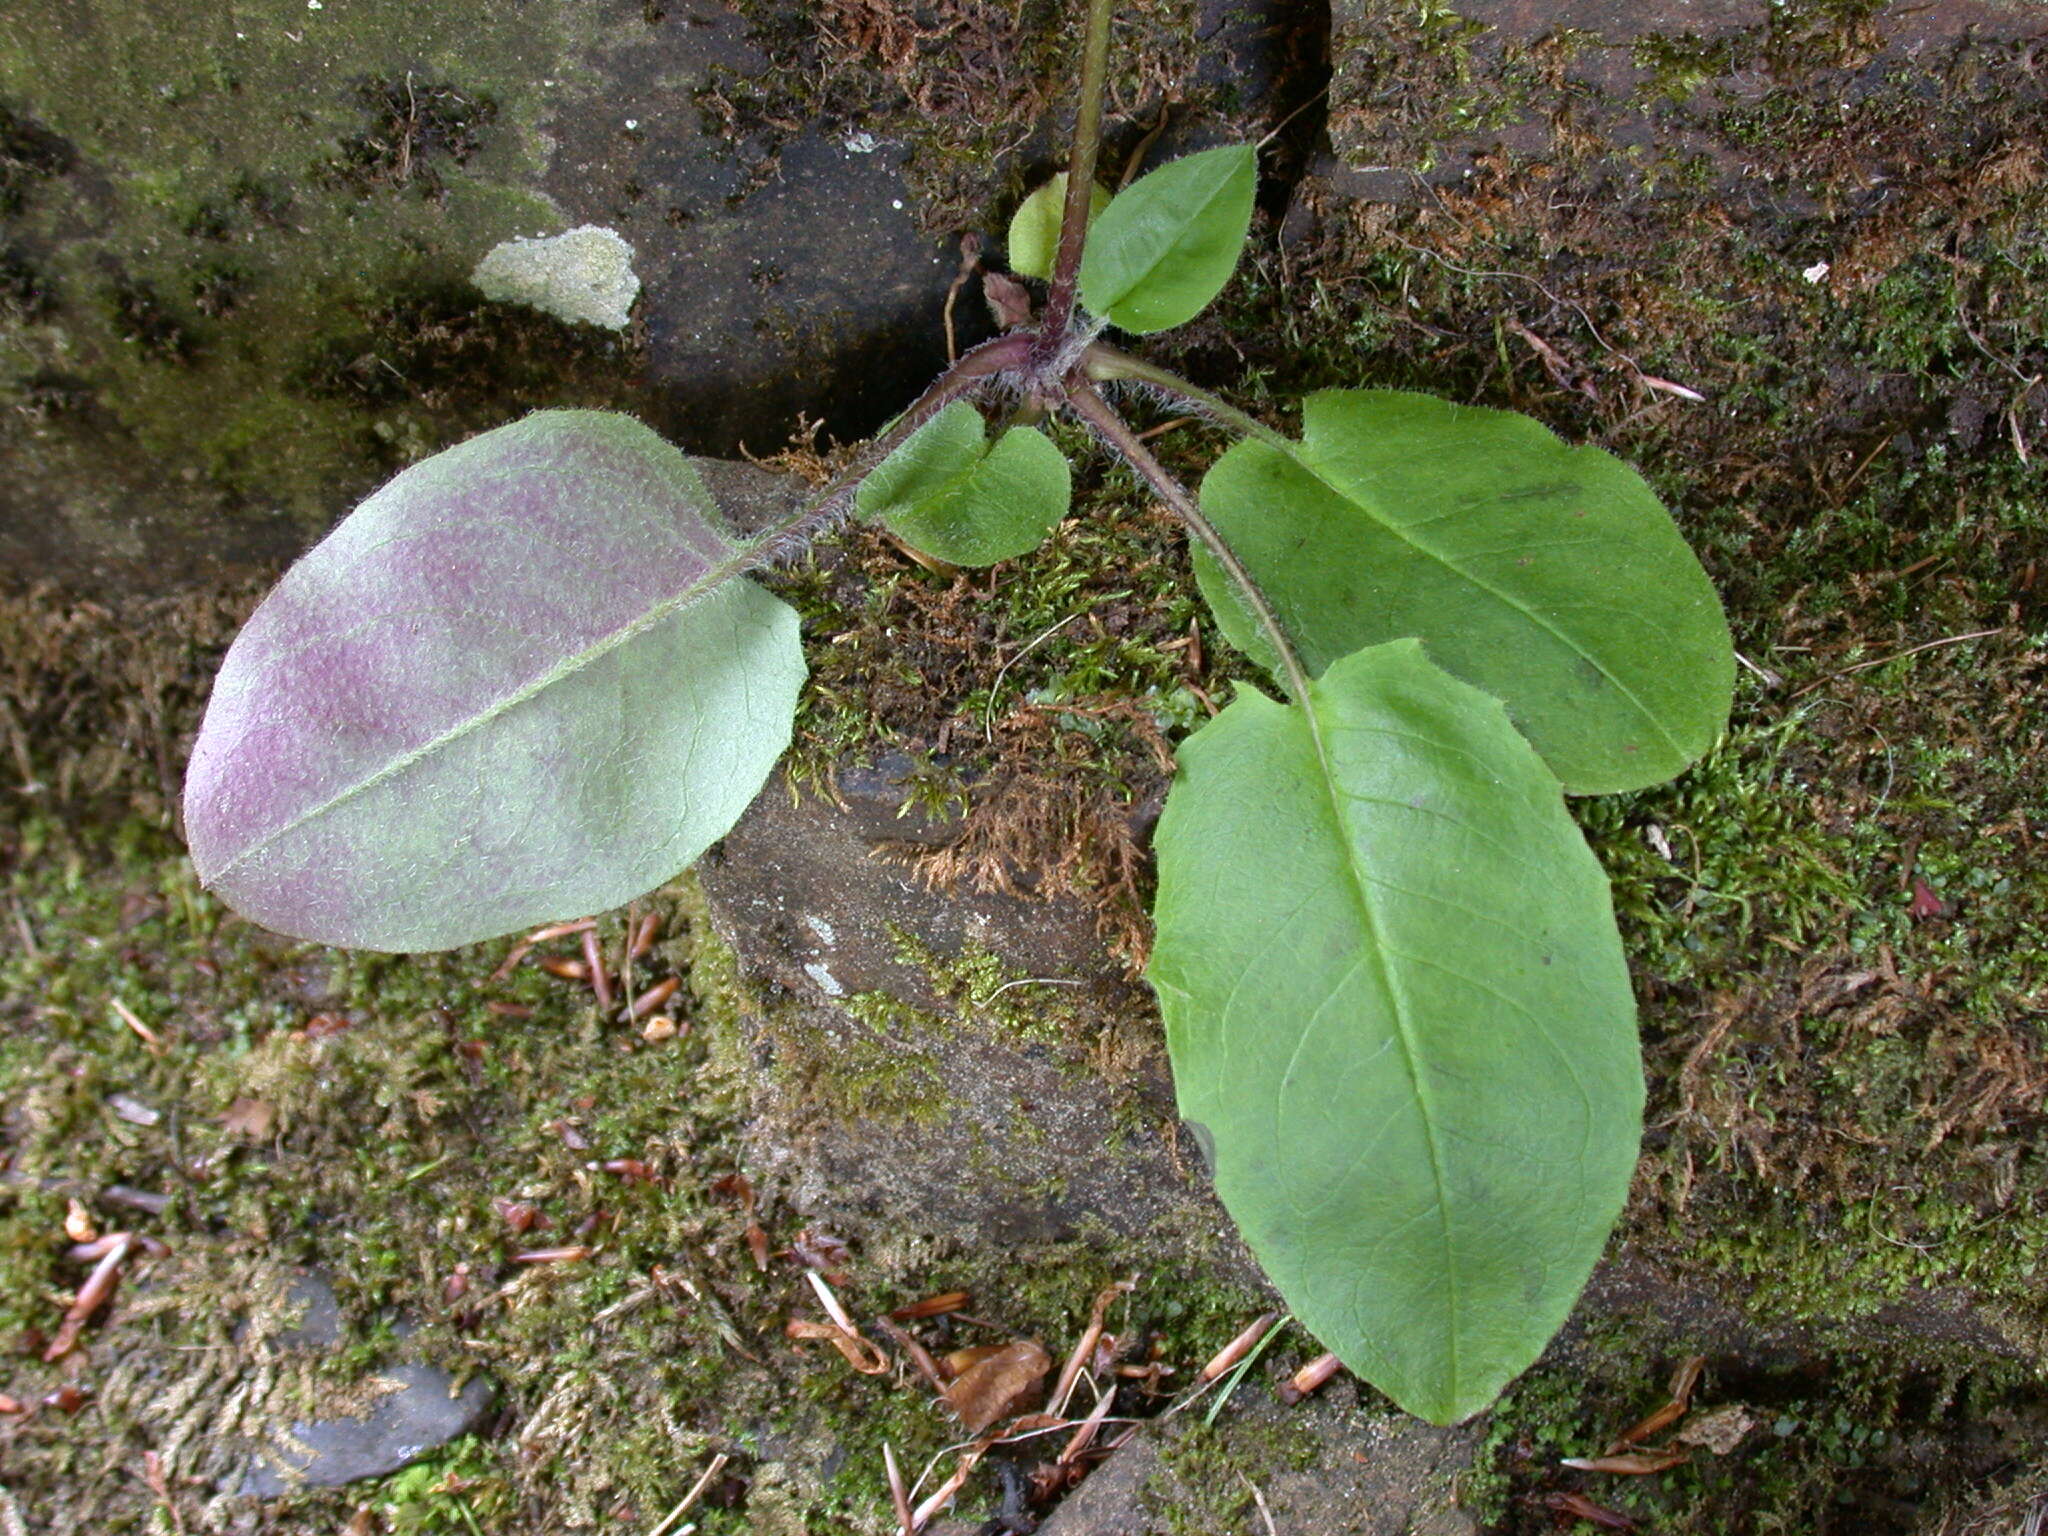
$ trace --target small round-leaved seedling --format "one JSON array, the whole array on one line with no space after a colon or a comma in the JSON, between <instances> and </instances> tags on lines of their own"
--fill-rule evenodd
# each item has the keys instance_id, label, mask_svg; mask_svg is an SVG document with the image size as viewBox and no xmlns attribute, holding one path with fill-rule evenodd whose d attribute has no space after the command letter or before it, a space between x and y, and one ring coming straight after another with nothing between
<instances>
[{"instance_id":1,"label":"small round-leaved seedling","mask_svg":"<svg viewBox=\"0 0 2048 1536\"><path fill-rule=\"evenodd\" d=\"M454 945L615 904L669 879L734 824L787 743L804 670L794 613L745 577L859 512L933 559L978 567L1026 554L1073 514L1068 463L1036 422L1065 414L1128 464L1193 536L1197 580L1223 635L1271 673L1275 694L1250 686L1182 743L1159 831L1153 963L1182 1112L1212 1155L1219 1192L1294 1313L1352 1368L1413 1412L1446 1424L1481 1409L1542 1350L1580 1292L1626 1194L1640 1135L1642 1083L1628 975L1603 876L1566 812L1563 795L1640 788L1680 773L1715 743L1730 709L1734 655L1716 593L1669 516L1634 470L1522 417L1385 389L1311 395L1292 435L1113 345L1104 330L1148 333L1190 321L1231 281L1253 220L1257 149L1226 145L1163 164L1111 197L1094 183L1110 7L1090 0L1079 122L1066 176L1028 198L1010 227L1010 274L984 278L1004 334L968 352L810 501L741 537L691 463L636 422L597 412L543 412L423 461L371 497L282 580L224 663L187 779L186 819L201 876L260 922L329 943L408 949ZM1104 391L1140 383L1240 433L1194 494L1161 466Z\"/></svg>"}]
</instances>

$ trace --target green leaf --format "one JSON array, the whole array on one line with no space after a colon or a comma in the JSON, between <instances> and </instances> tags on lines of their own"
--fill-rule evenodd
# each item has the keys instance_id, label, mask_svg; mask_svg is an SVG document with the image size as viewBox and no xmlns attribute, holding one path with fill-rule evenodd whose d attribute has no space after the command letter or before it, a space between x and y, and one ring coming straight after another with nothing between
<instances>
[{"instance_id":1,"label":"green leaf","mask_svg":"<svg viewBox=\"0 0 2048 1536\"><path fill-rule=\"evenodd\" d=\"M984 566L1028 552L1042 542L1068 510L1071 498L1070 471L1064 456L1044 434L1032 428L1010 428L989 441L981 414L969 401L955 401L917 431L866 478L855 497L861 513L878 517L915 549L955 565Z\"/></svg>"},{"instance_id":2,"label":"green leaf","mask_svg":"<svg viewBox=\"0 0 2048 1536\"><path fill-rule=\"evenodd\" d=\"M1440 666L1499 697L1571 793L1630 790L1669 779L1710 749L1727 722L1735 665L1729 631L1713 586L1654 494L1628 465L1595 447L1569 447L1529 417L1397 391L1327 391L1305 401L1303 441L1290 451L1256 439L1235 446L1212 467L1202 487L1202 506L1265 593L1311 674L1363 646L1405 636L1421 637ZM1228 638L1270 667L1275 659L1219 566L1198 553L1197 577Z\"/></svg>"},{"instance_id":3,"label":"green leaf","mask_svg":"<svg viewBox=\"0 0 2048 1536\"><path fill-rule=\"evenodd\" d=\"M1052 276L1062 225L1068 173L1060 172L1029 195L1018 208L1009 225L1007 247L1009 266L1016 275L1044 280ZM1110 193L1099 185L1092 188L1090 222L1091 228L1111 202Z\"/></svg>"},{"instance_id":4,"label":"green leaf","mask_svg":"<svg viewBox=\"0 0 2048 1536\"><path fill-rule=\"evenodd\" d=\"M1161 1001L1181 1113L1213 1150L1216 1190L1296 1317L1357 1373L1421 1418L1450 1424L1479 1410L1533 1360L1569 1312L1623 1203L1636 1158L1643 1092L1628 976L1603 873L1565 810L1557 784L1494 700L1431 665L1416 642L1402 640L1342 659L1311 687L1313 716L1248 690L1186 743L1158 830L1157 936L1148 976Z\"/></svg>"},{"instance_id":5,"label":"green leaf","mask_svg":"<svg viewBox=\"0 0 2048 1536\"><path fill-rule=\"evenodd\" d=\"M1131 332L1149 333L1181 325L1204 309L1229 281L1247 237L1256 184L1256 149L1248 144L1208 150L1168 163L1145 175L1116 196L1091 227L1079 274L1081 298L1090 311Z\"/></svg>"},{"instance_id":6,"label":"green leaf","mask_svg":"<svg viewBox=\"0 0 2048 1536\"><path fill-rule=\"evenodd\" d=\"M434 950L613 907L670 879L737 821L787 744L804 669L795 611L740 576L759 552L727 527L695 467L639 422L598 411L548 411L480 436L412 466L368 499L283 577L237 638L219 673L187 776L185 807L190 850L202 879L246 915L277 931L322 942L386 950Z\"/></svg>"}]
</instances>

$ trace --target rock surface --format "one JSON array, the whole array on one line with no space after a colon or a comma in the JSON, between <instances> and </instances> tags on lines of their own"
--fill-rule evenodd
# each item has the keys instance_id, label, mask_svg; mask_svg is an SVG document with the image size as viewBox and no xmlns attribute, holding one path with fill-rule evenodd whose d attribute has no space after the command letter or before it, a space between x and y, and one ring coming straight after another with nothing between
<instances>
[{"instance_id":1,"label":"rock surface","mask_svg":"<svg viewBox=\"0 0 2048 1536\"><path fill-rule=\"evenodd\" d=\"M834 801L770 789L698 871L717 924L759 990L745 1023L759 1074L751 1134L764 1170L788 1180L789 1199L803 1213L861 1213L919 1230L1012 1243L1062 1241L1090 1229L1178 1238L1227 1256L1224 1267L1247 1279L1251 1274L1222 1215L1172 1136L1171 1091L1149 1001L1097 939L1091 911L1076 898L933 890L916 873L916 853L945 844L953 828L905 809L909 760L892 756L873 769L841 772Z\"/></svg>"},{"instance_id":2,"label":"rock surface","mask_svg":"<svg viewBox=\"0 0 2048 1536\"><path fill-rule=\"evenodd\" d=\"M844 437L870 432L944 366L941 308L958 255L920 231L904 169L908 149L849 118L784 129L723 122L710 102L771 89L739 13L711 3L668 11L636 0L546 0L516 7L460 0L432 10L381 0L319 8L272 0L229 13L183 0L144 19L112 0L23 11L0 36L0 564L0 583L55 579L100 597L209 581L292 557L393 470L429 451L543 405L609 406L633 411L690 452L773 451L805 412ZM471 269L501 241L591 224L617 230L638 252L639 324L621 337L487 298L470 285Z\"/></svg>"},{"instance_id":3,"label":"rock surface","mask_svg":"<svg viewBox=\"0 0 2048 1536\"><path fill-rule=\"evenodd\" d=\"M329 1417L269 1425L235 1491L247 1497L274 1498L300 1486L332 1487L395 1471L478 1426L496 1394L488 1378L473 1377L458 1388L453 1376L440 1368L416 1362L401 1362L375 1371L349 1394L353 1409ZM298 1321L270 1336L270 1344L288 1351L317 1352L331 1348L341 1336L341 1315L333 1287L319 1271L307 1270L294 1278L287 1289L285 1307L299 1309Z\"/></svg>"},{"instance_id":4,"label":"rock surface","mask_svg":"<svg viewBox=\"0 0 2048 1536\"><path fill-rule=\"evenodd\" d=\"M379 1371L364 1384L365 1392L376 1394L363 1414L294 1424L274 1430L239 1490L245 1496L273 1498L301 1485L336 1486L398 1470L477 1426L492 1401L491 1383L474 1377L458 1391L448 1373L423 1364L401 1364Z\"/></svg>"},{"instance_id":5,"label":"rock surface","mask_svg":"<svg viewBox=\"0 0 2048 1536\"><path fill-rule=\"evenodd\" d=\"M1469 1467L1480 1436L1472 1427L1444 1430L1398 1416L1380 1417L1315 1400L1287 1410L1263 1398L1248 1410L1233 1409L1214 1432L1203 1429L1199 1410L1161 1427L1148 1427L1117 1451L1038 1527L1039 1536L1160 1536L1187 1528L1190 1505L1219 1522L1204 1528L1264 1531L1270 1536L1477 1536L1478 1523L1456 1505L1452 1479ZM1220 1465L1234 1470L1218 1477Z\"/></svg>"}]
</instances>

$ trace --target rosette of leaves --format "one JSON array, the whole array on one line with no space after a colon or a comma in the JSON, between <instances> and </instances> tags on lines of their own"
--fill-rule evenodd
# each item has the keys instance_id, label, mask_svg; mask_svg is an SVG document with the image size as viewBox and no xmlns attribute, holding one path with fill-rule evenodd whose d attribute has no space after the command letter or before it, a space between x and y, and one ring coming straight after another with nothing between
<instances>
[{"instance_id":1,"label":"rosette of leaves","mask_svg":"<svg viewBox=\"0 0 2048 1536\"><path fill-rule=\"evenodd\" d=\"M1068 466L1036 420L1069 412L1139 473L1193 534L1196 578L1223 634L1272 675L1185 739L1158 832L1157 938L1148 976L1161 1004L1181 1108L1212 1163L1218 1192L1296 1316L1353 1369L1419 1416L1448 1424L1481 1409L1542 1350L1581 1290L1625 1197L1639 1142L1642 1085L1628 974L1603 875L1567 812L1565 795L1634 789L1676 775L1713 746L1729 712L1734 657L1716 593L1667 512L1631 468L1522 417L1388 390L1328 390L1304 401L1298 433L1284 433L1103 340L1184 324L1228 284L1249 234L1258 166L1254 146L1214 148L1161 166L1109 197L1093 179L1108 7L1090 9L1080 126L1066 179L1029 199L1012 225L1014 277L999 279L1008 332L968 354L807 505L739 534L689 461L634 421L596 412L542 412L423 461L370 498L282 580L224 663L187 781L187 825L199 873L237 907L280 931L342 944L409 949L454 945L616 904L668 879L730 828L784 750L804 671L793 614L746 575L855 510L937 560L983 566L1028 552L1071 510ZM1158 465L1103 392L1122 379L1173 395L1241 434L1193 494Z\"/></svg>"}]
</instances>

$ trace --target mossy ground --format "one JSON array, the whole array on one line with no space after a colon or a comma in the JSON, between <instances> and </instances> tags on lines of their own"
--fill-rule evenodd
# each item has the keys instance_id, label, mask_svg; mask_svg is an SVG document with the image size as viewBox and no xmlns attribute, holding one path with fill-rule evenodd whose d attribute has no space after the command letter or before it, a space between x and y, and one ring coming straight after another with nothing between
<instances>
[{"instance_id":1,"label":"mossy ground","mask_svg":"<svg viewBox=\"0 0 2048 1536\"><path fill-rule=\"evenodd\" d=\"M0 833L8 937L0 948L0 1055L7 1147L0 1197L0 1333L11 1347L0 1388L33 1411L1 1420L7 1493L33 1528L64 1532L225 1528L215 1485L264 1420L330 1413L406 1331L403 1353L495 1379L500 1404L482 1432L383 1482L288 1497L263 1511L260 1530L338 1529L365 1507L370 1531L504 1531L650 1527L719 1450L733 1460L697 1518L700 1531L880 1530L882 1444L917 1468L960 1434L913 1379L856 1377L829 1350L784 1339L784 1319L818 1310L786 1248L800 1233L771 1203L751 1214L737 1184L742 1080L726 965L687 891L651 900L668 925L640 975L689 974L679 1036L656 1044L598 1013L585 989L526 965L493 983L504 943L430 958L344 956L252 930L198 888L174 838L136 816L84 836L55 818L22 817ZM916 1241L851 1255L839 1294L863 1318L938 1290L971 1289L979 1324L923 1324L933 1350L1027 1334L1063 1353L1113 1272L1114 1254L1086 1248L961 1253ZM130 1226L170 1245L170 1256L142 1263L78 1354L49 1367L35 1359L84 1268L63 1258L66 1207L79 1197L105 1228ZM1242 1325L1251 1297L1143 1294L1113 1319L1137 1349L1189 1368ZM346 1319L342 1345L301 1367L231 1325L278 1313L290 1275L306 1263L331 1276ZM110 1186L168 1197L154 1214L104 1202ZM522 1266L517 1252L564 1246L593 1248L589 1257ZM87 1393L76 1415L36 1404L68 1382ZM745 1230L756 1215L776 1256L758 1269ZM150 1490L143 1452L159 1452L168 1495ZM157 1035L155 1050L121 1021L117 1000ZM624 918L603 930L615 952Z\"/></svg>"},{"instance_id":2,"label":"mossy ground","mask_svg":"<svg viewBox=\"0 0 2048 1536\"><path fill-rule=\"evenodd\" d=\"M1620 1248L1744 1306L1761 1328L1819 1319L1826 1326L1765 1359L1713 1359L1700 1401L1753 1404L1763 1425L1737 1453L1632 1481L1560 1471L1656 1403L1685 1324L1626 1312L1593 1325L1509 1394L1468 1498L1505 1532L1555 1529L1568 1492L1673 1532L1991 1530L2037 1488L2048 1180L2033 1145L2048 1122L2048 862L2038 846L2048 791L2048 518L2038 462L2048 443L2045 147L2021 59L1992 47L1866 80L1846 108L1836 74L1870 6L1805 6L1755 43L1770 85L1717 113L1716 133L1798 197L1734 208L1699 165L1616 188L1597 164L1497 162L1413 208L1325 203L1284 232L1267 227L1220 309L1154 349L1161 360L1283 422L1289 399L1313 387L1394 385L1520 409L1635 461L1667 498L1724 594L1748 671L1724 745L1676 785L1577 807L1612 876L1642 1000L1652 1130ZM423 1353L488 1369L507 1393L491 1431L382 1489L290 1501L274 1530L338 1526L358 1502L393 1502L417 1530L657 1519L715 1447L760 1477L705 1507L704 1530L873 1527L880 1442L917 1461L948 1434L917 1394L795 1354L775 1330L803 1294L791 1269L754 1272L738 1212L710 1192L733 1163L734 1090L713 988L686 1039L650 1048L532 970L479 991L498 954L355 962L263 942L194 890L164 827L179 741L235 600L126 626L59 604L18 611L8 647L13 769L0 861L27 932L0 913L10 1180L0 1190L0 1304L6 1329L48 1328L77 1273L60 1258L64 1190L122 1183L176 1197L153 1231L176 1249L90 1339L92 1366L218 1345L201 1308L136 1313L155 1292L225 1300L311 1256L342 1265L351 1338L366 1361L403 1312ZM815 671L792 773L802 783L886 742L928 754L932 800L972 799L986 858L1085 856L1071 873L1130 917L1144 884L1114 829L1164 781L1161 749L1245 675L1197 610L1176 531L1119 473L1083 459L1080 513L1041 551L990 576L935 575L860 528L781 580L805 613ZM139 1397L3 1426L15 1498L64 1500L103 1530L149 1528ZM1005 1326L1060 1348L1109 1272L1101 1257L904 1252L859 1279L864 1307L970 1282ZM1381 126L1423 112L1455 127L1509 116L1523 97L1471 74L1455 26L1389 37ZM2021 1343L2006 1356L1934 1337L1877 1339L1857 1321L1927 1291L1963 1292ZM528 1197L569 1229L601 1210L599 1259L518 1275L493 1197ZM894 48L880 7L870 29L792 33L792 57L895 56L909 108L947 57L925 28ZM1151 1296L1141 1321L1187 1359L1234 1330L1233 1298ZM108 311L133 331L138 371L186 366L149 328L153 272ZM1684 92L1727 59L1670 39L1647 91ZM990 195L988 123L929 175ZM274 1106L271 1135L246 1143L220 1118L241 1097ZM1159 443L1191 475L1220 440L1184 423ZM1027 26L982 66L1040 80ZM108 1017L116 995L166 1036L158 1058ZM664 1183L624 1183L582 1165L601 1156L648 1160ZM17 1356L0 1390L38 1399L57 1375ZM690 1280L598 1324L661 1266ZM37 288L0 266L0 293L29 324ZM10 128L6 164L35 166L48 144ZM444 1290L455 1262L491 1278L454 1303ZM1117 132L1137 136L1142 91L1128 81ZM139 1127L108 1107L119 1092L160 1113ZM322 1041L306 1025L324 1010L351 1026ZM195 1520L209 1490L176 1488Z\"/></svg>"}]
</instances>

